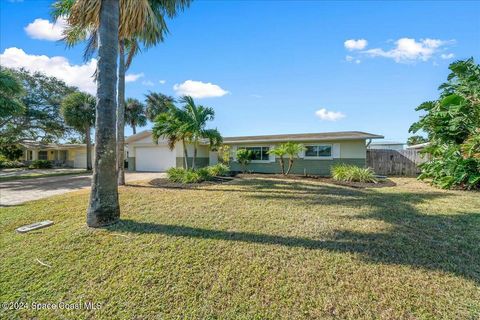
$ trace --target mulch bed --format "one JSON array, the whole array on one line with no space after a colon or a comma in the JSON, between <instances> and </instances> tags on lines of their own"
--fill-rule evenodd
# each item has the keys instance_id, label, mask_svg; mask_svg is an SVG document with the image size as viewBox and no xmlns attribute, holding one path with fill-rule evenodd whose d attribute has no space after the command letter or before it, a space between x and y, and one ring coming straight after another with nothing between
<instances>
[{"instance_id":1,"label":"mulch bed","mask_svg":"<svg viewBox=\"0 0 480 320\"><path fill-rule=\"evenodd\" d=\"M150 185L155 187L173 189L193 189L205 186L222 184L234 180L234 177L215 177L215 179L208 181L204 181L200 183L193 183L187 184L172 182L166 178L162 178L154 179L149 182Z\"/></svg>"},{"instance_id":2,"label":"mulch bed","mask_svg":"<svg viewBox=\"0 0 480 320\"><path fill-rule=\"evenodd\" d=\"M302 175L289 175L287 176L279 174L265 174L254 173L250 174L240 174L236 176L242 178L268 178L288 180L301 181L319 181L324 183L337 185L360 189L371 188L376 188L391 187L396 186L396 183L388 179L383 179L376 183L349 182L337 181L333 179L328 177L314 176L310 175L306 176Z\"/></svg>"}]
</instances>

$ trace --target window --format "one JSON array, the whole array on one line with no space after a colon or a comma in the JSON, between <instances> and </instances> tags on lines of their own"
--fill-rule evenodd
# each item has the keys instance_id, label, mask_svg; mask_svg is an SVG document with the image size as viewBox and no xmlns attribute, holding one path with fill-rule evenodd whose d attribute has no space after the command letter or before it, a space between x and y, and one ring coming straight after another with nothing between
<instances>
[{"instance_id":1,"label":"window","mask_svg":"<svg viewBox=\"0 0 480 320\"><path fill-rule=\"evenodd\" d=\"M38 159L41 160L48 160L48 155L47 151L39 151L38 154Z\"/></svg>"},{"instance_id":2,"label":"window","mask_svg":"<svg viewBox=\"0 0 480 320\"><path fill-rule=\"evenodd\" d=\"M267 161L269 160L269 156L268 151L269 153L269 147L241 147L237 149L245 149L250 151L254 154L253 155L252 161Z\"/></svg>"},{"instance_id":3,"label":"window","mask_svg":"<svg viewBox=\"0 0 480 320\"><path fill-rule=\"evenodd\" d=\"M332 147L329 145L307 145L306 148L305 153L305 157L331 157L332 155Z\"/></svg>"}]
</instances>

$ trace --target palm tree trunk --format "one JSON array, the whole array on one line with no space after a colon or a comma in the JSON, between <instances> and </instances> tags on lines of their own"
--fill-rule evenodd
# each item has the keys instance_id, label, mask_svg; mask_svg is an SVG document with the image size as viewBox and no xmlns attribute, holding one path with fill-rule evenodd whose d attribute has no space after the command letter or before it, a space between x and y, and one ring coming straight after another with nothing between
<instances>
[{"instance_id":1,"label":"palm tree trunk","mask_svg":"<svg viewBox=\"0 0 480 320\"><path fill-rule=\"evenodd\" d=\"M187 147L185 141L186 140L182 140L183 147L184 153L184 157L185 169L188 169L188 152Z\"/></svg>"},{"instance_id":2,"label":"palm tree trunk","mask_svg":"<svg viewBox=\"0 0 480 320\"><path fill-rule=\"evenodd\" d=\"M91 129L89 125L87 125L85 129L85 133L86 151L86 158L87 156L86 162L87 166L87 170L92 170L92 160L91 141Z\"/></svg>"},{"instance_id":3,"label":"palm tree trunk","mask_svg":"<svg viewBox=\"0 0 480 320\"><path fill-rule=\"evenodd\" d=\"M288 168L286 174L287 175L289 174L293 165L293 159L291 158L289 158L289 163Z\"/></svg>"},{"instance_id":4,"label":"palm tree trunk","mask_svg":"<svg viewBox=\"0 0 480 320\"><path fill-rule=\"evenodd\" d=\"M118 97L117 102L118 106L117 111L117 163L118 185L125 185L124 155L124 131L125 123L124 119L125 107L125 76L126 68L125 64L124 45L124 41L120 39L119 44L119 60L118 83Z\"/></svg>"},{"instance_id":5,"label":"palm tree trunk","mask_svg":"<svg viewBox=\"0 0 480 320\"><path fill-rule=\"evenodd\" d=\"M136 134L136 127L134 124L130 127L132 127L133 133L134 134Z\"/></svg>"},{"instance_id":6,"label":"palm tree trunk","mask_svg":"<svg viewBox=\"0 0 480 320\"><path fill-rule=\"evenodd\" d=\"M196 168L196 164L197 150L197 144L198 143L194 142L194 151L192 161L192 169L194 170Z\"/></svg>"},{"instance_id":7,"label":"palm tree trunk","mask_svg":"<svg viewBox=\"0 0 480 320\"><path fill-rule=\"evenodd\" d=\"M120 214L116 169L116 98L118 42L119 12L119 0L101 0L100 19L98 34L97 92L95 139L95 156L89 205L87 213L87 225L91 227L100 227L114 223L119 220Z\"/></svg>"},{"instance_id":8,"label":"palm tree trunk","mask_svg":"<svg viewBox=\"0 0 480 320\"><path fill-rule=\"evenodd\" d=\"M283 156L280 156L279 159L281 170L282 175L285 175L284 161Z\"/></svg>"}]
</instances>

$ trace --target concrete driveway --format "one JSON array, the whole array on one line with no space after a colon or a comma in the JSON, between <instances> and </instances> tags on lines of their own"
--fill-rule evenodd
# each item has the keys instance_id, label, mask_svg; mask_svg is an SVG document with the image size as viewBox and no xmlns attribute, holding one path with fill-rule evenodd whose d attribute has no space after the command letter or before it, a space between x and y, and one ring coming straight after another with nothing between
<instances>
[{"instance_id":1,"label":"concrete driveway","mask_svg":"<svg viewBox=\"0 0 480 320\"><path fill-rule=\"evenodd\" d=\"M91 174L78 175L37 178L3 182L0 182L0 206L8 206L17 205L25 202L44 198L90 187L91 183ZM166 173L128 172L126 175L126 182L149 180L166 177Z\"/></svg>"}]
</instances>

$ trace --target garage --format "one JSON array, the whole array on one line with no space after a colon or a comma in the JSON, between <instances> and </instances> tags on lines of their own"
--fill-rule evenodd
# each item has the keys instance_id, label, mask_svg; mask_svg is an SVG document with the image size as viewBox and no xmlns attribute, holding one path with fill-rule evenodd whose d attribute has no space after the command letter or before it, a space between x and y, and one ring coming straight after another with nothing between
<instances>
[{"instance_id":1,"label":"garage","mask_svg":"<svg viewBox=\"0 0 480 320\"><path fill-rule=\"evenodd\" d=\"M75 154L74 167L77 168L85 168L87 167L86 162L86 152L78 152L78 150Z\"/></svg>"},{"instance_id":2,"label":"garage","mask_svg":"<svg viewBox=\"0 0 480 320\"><path fill-rule=\"evenodd\" d=\"M136 162L135 166L137 171L152 171L156 172L165 171L170 168L176 166L176 156L175 151L170 150L167 146L157 146L153 147L135 147L136 158Z\"/></svg>"}]
</instances>

